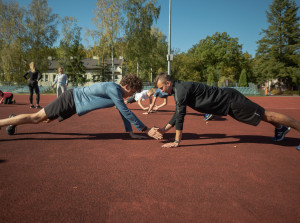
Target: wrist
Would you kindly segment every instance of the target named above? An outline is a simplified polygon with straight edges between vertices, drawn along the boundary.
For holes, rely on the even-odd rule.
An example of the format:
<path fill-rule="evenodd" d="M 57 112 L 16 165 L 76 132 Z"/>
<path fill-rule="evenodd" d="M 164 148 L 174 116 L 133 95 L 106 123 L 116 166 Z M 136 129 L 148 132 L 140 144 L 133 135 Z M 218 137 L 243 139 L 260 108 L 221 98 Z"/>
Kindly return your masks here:
<path fill-rule="evenodd" d="M 141 130 L 142 132 L 146 132 L 148 129 L 147 125 L 146 127 L 145 125 Z"/>

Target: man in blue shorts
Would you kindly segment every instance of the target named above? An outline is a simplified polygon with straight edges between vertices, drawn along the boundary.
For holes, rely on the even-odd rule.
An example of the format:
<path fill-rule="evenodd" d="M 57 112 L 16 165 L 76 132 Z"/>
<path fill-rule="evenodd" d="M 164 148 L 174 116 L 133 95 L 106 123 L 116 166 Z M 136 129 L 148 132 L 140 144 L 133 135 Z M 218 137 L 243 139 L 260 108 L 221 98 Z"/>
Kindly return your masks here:
<path fill-rule="evenodd" d="M 158 131 L 163 134 L 176 125 L 176 131 L 175 142 L 164 144 L 163 147 L 178 147 L 181 141 L 184 118 L 186 114 L 186 105 L 199 112 L 224 116 L 229 115 L 238 121 L 251 125 L 257 126 L 260 122 L 262 120 L 271 124 L 275 127 L 275 135 L 273 138 L 274 141 L 279 141 L 283 140 L 286 134 L 293 128 L 300 132 L 300 123 L 291 117 L 287 115 L 275 112 L 265 110 L 264 108 L 253 102 L 236 90 L 231 88 L 221 88 L 210 86 L 195 82 L 187 82 L 173 81 L 170 75 L 164 73 L 158 75 L 155 80 L 158 88 L 169 95 L 174 94 L 176 105 L 176 111 L 172 118 L 165 127 L 159 129 Z"/>
<path fill-rule="evenodd" d="M 124 102 L 124 99 L 131 96 L 136 92 L 140 92 L 143 86 L 141 79 L 134 75 L 127 75 L 122 78 L 120 85 L 112 82 L 107 82 L 97 83 L 87 87 L 72 89 L 65 92 L 62 95 L 37 113 L 29 114 L 22 114 L 9 118 L 0 120 L 0 127 L 11 125 L 15 126 L 23 124 L 37 124 L 44 121 L 49 122 L 56 119 L 60 122 L 76 114 L 80 116 L 97 109 L 101 109 L 116 106 L 119 111 L 125 126 L 125 129 L 129 134 L 131 138 L 145 138 L 144 136 L 133 134 L 131 124 L 135 126 L 138 130 L 146 133 L 151 137 L 158 139 L 162 138 L 161 134 L 154 130 L 155 128 L 150 129 L 141 122 L 127 107 Z"/>

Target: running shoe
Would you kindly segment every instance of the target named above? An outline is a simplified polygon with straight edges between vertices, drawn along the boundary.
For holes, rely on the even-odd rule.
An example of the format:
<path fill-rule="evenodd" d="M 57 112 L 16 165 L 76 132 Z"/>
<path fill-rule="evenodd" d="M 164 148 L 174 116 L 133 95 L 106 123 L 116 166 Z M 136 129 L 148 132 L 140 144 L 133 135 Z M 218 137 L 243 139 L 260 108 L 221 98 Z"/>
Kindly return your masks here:
<path fill-rule="evenodd" d="M 43 108 L 39 105 L 36 106 L 37 109 L 40 109 Z"/>
<path fill-rule="evenodd" d="M 282 126 L 280 129 L 275 128 L 275 135 L 272 139 L 275 141 L 282 141 L 287 133 L 289 132 L 291 128 L 289 127 L 287 127 L 283 125 Z"/>
<path fill-rule="evenodd" d="M 213 114 L 205 114 L 204 116 L 204 120 L 207 121 L 213 119 Z"/>
<path fill-rule="evenodd" d="M 36 107 L 33 106 L 35 105 L 31 105 L 30 107 L 31 109 Z"/>

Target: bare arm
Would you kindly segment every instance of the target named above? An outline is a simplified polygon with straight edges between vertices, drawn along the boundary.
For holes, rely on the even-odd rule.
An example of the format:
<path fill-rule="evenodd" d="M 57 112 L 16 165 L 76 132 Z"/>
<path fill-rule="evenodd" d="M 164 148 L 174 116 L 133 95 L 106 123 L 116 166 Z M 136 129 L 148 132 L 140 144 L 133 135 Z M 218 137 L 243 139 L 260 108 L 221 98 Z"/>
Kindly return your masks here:
<path fill-rule="evenodd" d="M 148 113 L 151 112 L 156 102 L 157 97 L 154 97 L 152 101 L 152 103 L 149 108 L 148 111 Z"/>
<path fill-rule="evenodd" d="M 141 102 L 141 98 L 139 98 L 138 101 L 139 106 L 144 110 L 147 110 L 148 108 L 149 107 L 144 107 Z"/>
<path fill-rule="evenodd" d="M 155 106 L 154 110 L 155 109 L 156 110 L 167 105 L 167 98 L 164 98 L 164 102 L 160 105 L 159 106 Z"/>

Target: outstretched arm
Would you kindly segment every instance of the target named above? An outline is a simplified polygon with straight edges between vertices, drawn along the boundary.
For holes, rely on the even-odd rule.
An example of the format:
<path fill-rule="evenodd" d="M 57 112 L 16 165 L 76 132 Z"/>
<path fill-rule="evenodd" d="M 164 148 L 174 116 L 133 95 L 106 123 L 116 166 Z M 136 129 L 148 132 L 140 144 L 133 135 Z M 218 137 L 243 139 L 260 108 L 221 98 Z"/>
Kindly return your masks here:
<path fill-rule="evenodd" d="M 156 110 L 163 107 L 167 105 L 167 98 L 164 98 L 164 101 L 161 105 L 157 106 L 154 107 L 154 110 Z"/>
<path fill-rule="evenodd" d="M 146 110 L 150 107 L 144 107 L 141 102 L 142 99 L 140 98 L 139 97 L 138 102 L 139 106 L 144 110 Z"/>
<path fill-rule="evenodd" d="M 157 97 L 153 97 L 152 103 L 149 107 L 148 112 L 149 114 L 151 112 L 156 102 Z"/>

